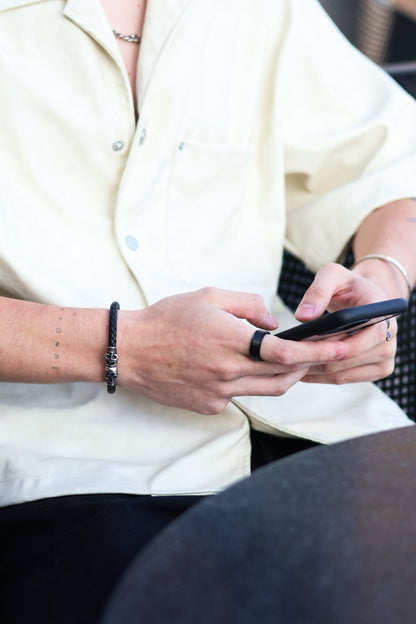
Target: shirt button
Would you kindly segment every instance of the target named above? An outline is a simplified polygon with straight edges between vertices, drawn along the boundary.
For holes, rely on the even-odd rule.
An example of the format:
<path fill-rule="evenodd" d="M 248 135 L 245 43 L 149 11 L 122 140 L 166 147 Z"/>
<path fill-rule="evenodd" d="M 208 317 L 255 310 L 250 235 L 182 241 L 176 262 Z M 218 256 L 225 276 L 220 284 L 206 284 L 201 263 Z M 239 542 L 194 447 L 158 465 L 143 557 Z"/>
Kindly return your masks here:
<path fill-rule="evenodd" d="M 140 134 L 139 139 L 139 144 L 142 145 L 144 144 L 146 138 L 147 132 L 148 131 L 144 128 L 143 128 Z"/>
<path fill-rule="evenodd" d="M 124 142 L 122 141 L 117 141 L 113 143 L 112 147 L 113 151 L 121 151 L 124 147 Z"/>
<path fill-rule="evenodd" d="M 137 250 L 139 246 L 137 239 L 133 236 L 131 235 L 127 235 L 125 239 L 125 241 L 128 247 L 131 251 L 137 251 Z"/>

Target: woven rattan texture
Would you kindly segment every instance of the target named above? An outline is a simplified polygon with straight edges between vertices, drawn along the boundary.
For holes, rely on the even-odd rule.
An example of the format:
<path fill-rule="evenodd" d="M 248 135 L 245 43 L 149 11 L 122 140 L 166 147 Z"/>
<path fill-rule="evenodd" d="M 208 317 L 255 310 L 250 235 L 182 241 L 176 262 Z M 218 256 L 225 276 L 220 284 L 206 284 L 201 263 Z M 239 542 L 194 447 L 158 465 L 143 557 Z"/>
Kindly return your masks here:
<path fill-rule="evenodd" d="M 410 300 L 408 313 L 399 319 L 398 345 L 395 370 L 393 374 L 375 383 L 401 406 L 411 420 L 416 421 L 416 289 L 414 289 Z M 281 276 L 278 290 L 279 294 L 288 307 L 295 310 L 305 291 L 313 280 L 313 273 L 306 268 L 303 263 L 285 251 Z M 348 256 L 346 263 L 347 267 L 352 264 L 352 257 Z"/>

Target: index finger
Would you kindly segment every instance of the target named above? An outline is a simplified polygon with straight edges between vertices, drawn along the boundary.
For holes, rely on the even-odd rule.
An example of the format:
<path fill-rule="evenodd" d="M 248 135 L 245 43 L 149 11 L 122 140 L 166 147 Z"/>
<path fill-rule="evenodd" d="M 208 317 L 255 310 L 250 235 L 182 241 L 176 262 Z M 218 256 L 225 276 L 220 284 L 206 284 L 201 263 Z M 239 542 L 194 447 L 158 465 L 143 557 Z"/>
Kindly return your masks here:
<path fill-rule="evenodd" d="M 324 363 L 348 359 L 350 348 L 346 341 L 334 340 L 304 341 L 292 341 L 279 338 L 270 334 L 265 336 L 262 342 L 260 352 L 262 360 L 269 362 L 282 364 L 288 366 L 302 364 Z"/>

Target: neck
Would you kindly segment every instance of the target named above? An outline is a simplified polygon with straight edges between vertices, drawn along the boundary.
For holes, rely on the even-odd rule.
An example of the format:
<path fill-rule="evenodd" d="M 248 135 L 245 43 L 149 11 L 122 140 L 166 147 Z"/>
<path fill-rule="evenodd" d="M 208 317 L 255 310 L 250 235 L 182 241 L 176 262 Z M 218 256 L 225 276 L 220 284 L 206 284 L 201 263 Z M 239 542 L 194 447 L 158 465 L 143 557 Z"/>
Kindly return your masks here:
<path fill-rule="evenodd" d="M 100 0 L 112 29 L 123 35 L 132 35 L 136 34 L 141 35 L 143 28 L 145 18 L 146 0 Z M 136 80 L 137 66 L 140 48 L 139 44 L 116 37 L 117 42 L 127 71 L 132 91 L 136 115 L 137 119 Z"/>

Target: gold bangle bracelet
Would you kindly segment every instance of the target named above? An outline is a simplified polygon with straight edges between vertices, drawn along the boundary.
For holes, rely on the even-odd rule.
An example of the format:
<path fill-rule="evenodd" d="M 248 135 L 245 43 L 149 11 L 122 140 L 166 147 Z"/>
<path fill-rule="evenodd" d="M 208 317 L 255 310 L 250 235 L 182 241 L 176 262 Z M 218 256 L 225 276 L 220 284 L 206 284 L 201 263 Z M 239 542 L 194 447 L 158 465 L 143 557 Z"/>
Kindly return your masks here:
<path fill-rule="evenodd" d="M 412 293 L 412 287 L 410 281 L 409 276 L 406 270 L 403 266 L 399 261 L 392 257 L 381 254 L 370 254 L 362 257 L 355 261 L 351 268 L 353 268 L 359 263 L 365 260 L 372 259 L 378 259 L 386 262 L 391 264 L 397 268 L 400 272 L 405 280 L 408 288 L 409 294 L 409 299 Z"/>

